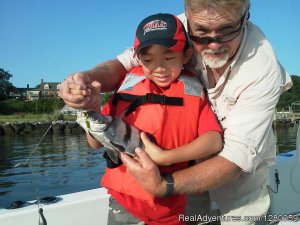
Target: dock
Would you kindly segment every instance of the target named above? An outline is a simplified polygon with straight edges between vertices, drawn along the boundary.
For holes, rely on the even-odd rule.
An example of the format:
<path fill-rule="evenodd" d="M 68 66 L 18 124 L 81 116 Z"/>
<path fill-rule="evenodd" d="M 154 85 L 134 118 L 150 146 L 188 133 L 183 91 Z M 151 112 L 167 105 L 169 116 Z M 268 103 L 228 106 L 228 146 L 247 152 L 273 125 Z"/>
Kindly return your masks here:
<path fill-rule="evenodd" d="M 300 123 L 300 111 L 295 112 L 290 110 L 286 111 L 276 112 L 274 116 L 273 122 L 277 125 L 292 126 Z"/>

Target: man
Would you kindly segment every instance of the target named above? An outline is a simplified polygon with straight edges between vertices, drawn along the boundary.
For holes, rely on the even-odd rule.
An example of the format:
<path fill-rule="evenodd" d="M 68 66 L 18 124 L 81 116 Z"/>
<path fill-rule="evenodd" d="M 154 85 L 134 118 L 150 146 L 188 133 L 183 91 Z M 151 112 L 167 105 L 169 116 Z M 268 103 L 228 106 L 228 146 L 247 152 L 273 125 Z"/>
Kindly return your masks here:
<path fill-rule="evenodd" d="M 173 173 L 174 182 L 166 183 L 160 175 L 155 165 L 146 154 L 138 149 L 137 153 L 140 159 L 136 161 L 122 154 L 123 161 L 132 174 L 147 191 L 158 196 L 162 196 L 168 191 L 173 190 L 174 194 L 191 194 L 209 190 L 211 199 L 217 203 L 222 216 L 222 223 L 253 224 L 247 216 L 262 216 L 267 213 L 270 203 L 268 191 L 268 168 L 275 160 L 275 140 L 272 129 L 272 121 L 274 110 L 281 93 L 292 86 L 291 79 L 279 63 L 269 43 L 261 31 L 248 20 L 250 4 L 249 0 L 185 0 L 185 16 L 182 20 L 188 28 L 189 35 L 193 43 L 197 58 L 197 64 L 193 66 L 199 73 L 206 87 L 211 104 L 224 130 L 224 147 L 219 155 L 186 169 Z M 101 82 L 102 91 L 113 90 L 126 72 L 116 59 L 102 64 L 88 72 L 75 74 L 67 79 L 62 86 L 61 95 L 69 106 L 79 108 L 88 108 L 96 102 L 92 92 L 99 92 Z M 128 71 L 136 63 L 128 52 L 117 57 Z M 144 140 L 147 148 L 157 148 L 147 140 Z M 85 85 L 94 80 L 91 86 Z"/>

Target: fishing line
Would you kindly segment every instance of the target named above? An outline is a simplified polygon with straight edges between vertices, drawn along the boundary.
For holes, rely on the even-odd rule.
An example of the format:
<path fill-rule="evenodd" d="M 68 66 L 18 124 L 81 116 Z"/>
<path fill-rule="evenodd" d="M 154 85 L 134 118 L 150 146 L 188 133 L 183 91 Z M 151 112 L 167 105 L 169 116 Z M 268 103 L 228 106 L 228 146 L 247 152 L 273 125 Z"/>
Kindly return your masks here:
<path fill-rule="evenodd" d="M 36 144 L 34 148 L 30 153 L 25 162 L 22 163 L 22 162 L 16 164 L 13 168 L 16 168 L 20 166 L 21 165 L 25 165 L 29 167 L 30 167 L 33 181 L 35 187 L 36 199 L 37 199 L 36 203 L 38 207 L 39 219 L 39 225 L 47 225 L 47 223 L 46 219 L 43 214 L 43 210 L 42 205 L 40 199 L 39 187 L 37 181 L 37 177 L 35 176 L 35 172 L 31 163 L 29 163 L 29 161 L 34 153 L 40 145 L 46 136 L 53 126 L 54 124 L 58 119 L 61 114 L 62 114 L 64 106 L 62 108 L 56 116 L 54 120 L 53 119 L 50 125 L 46 131 L 41 137 L 37 144 Z M 2 175 L 3 176 L 4 176 L 8 174 L 10 172 L 7 172 Z"/>
<path fill-rule="evenodd" d="M 13 168 L 16 168 L 22 165 L 26 166 L 27 167 L 32 167 L 32 165 L 28 163 L 32 156 L 39 146 L 53 126 L 53 125 L 58 119 L 61 114 L 62 114 L 64 106 L 63 107 L 59 112 L 46 131 L 41 137 L 37 144 L 36 144 L 34 148 L 30 153 L 26 160 L 24 161 L 26 162 L 20 162 L 14 165 Z M 8 174 L 10 172 L 8 171 L 2 174 L 2 176 L 4 176 Z"/>

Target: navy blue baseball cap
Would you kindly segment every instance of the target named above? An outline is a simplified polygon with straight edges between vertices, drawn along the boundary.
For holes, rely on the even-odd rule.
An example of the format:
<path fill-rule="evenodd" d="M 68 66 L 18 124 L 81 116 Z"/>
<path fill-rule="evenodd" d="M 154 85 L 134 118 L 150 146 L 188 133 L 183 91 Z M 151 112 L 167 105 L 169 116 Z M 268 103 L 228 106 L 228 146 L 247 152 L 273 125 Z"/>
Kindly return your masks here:
<path fill-rule="evenodd" d="M 187 40 L 187 36 L 183 25 L 181 21 L 174 15 L 166 13 L 161 13 L 153 15 L 148 17 L 141 21 L 137 28 L 136 33 L 135 41 L 134 42 L 134 46 L 135 54 L 144 47 L 156 44 L 164 46 L 170 49 L 170 50 L 179 52 L 183 50 L 186 45 Z"/>

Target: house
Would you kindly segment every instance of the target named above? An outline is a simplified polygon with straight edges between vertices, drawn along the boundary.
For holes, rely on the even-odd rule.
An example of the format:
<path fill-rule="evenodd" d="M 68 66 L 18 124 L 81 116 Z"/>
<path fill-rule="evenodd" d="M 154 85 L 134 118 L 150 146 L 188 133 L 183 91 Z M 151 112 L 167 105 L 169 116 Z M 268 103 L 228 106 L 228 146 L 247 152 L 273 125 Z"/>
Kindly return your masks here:
<path fill-rule="evenodd" d="M 30 86 L 28 84 L 26 88 L 17 88 L 13 86 L 8 90 L 7 94 L 7 98 L 10 99 L 27 99 L 28 91 L 30 91 L 33 89 L 28 87 Z"/>
<path fill-rule="evenodd" d="M 31 101 L 38 100 L 40 97 L 40 91 L 35 88 L 32 88 L 28 89 L 28 90 L 26 94 L 26 99 Z"/>
<path fill-rule="evenodd" d="M 59 96 L 59 92 L 60 82 L 46 82 L 42 79 L 41 78 L 41 83 L 34 88 L 30 88 L 28 84 L 26 88 L 14 88 L 8 92 L 8 96 L 7 97 L 11 99 L 24 99 L 32 101 L 35 100 L 49 98 L 56 98 Z"/>
<path fill-rule="evenodd" d="M 55 98 L 59 96 L 59 92 L 60 82 L 45 82 L 42 78 L 41 81 L 40 85 L 37 86 L 37 88 L 39 91 L 39 98 Z"/>

